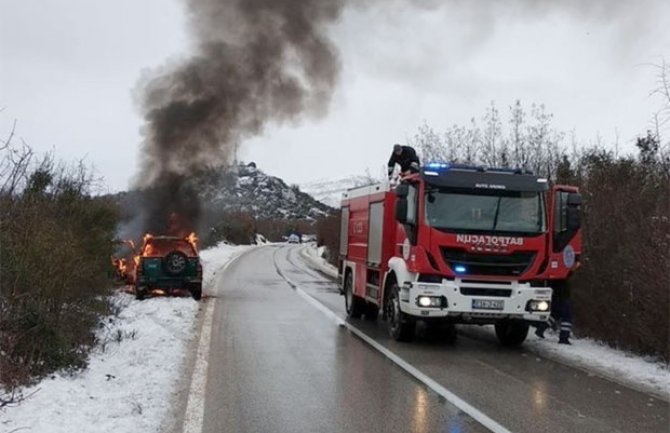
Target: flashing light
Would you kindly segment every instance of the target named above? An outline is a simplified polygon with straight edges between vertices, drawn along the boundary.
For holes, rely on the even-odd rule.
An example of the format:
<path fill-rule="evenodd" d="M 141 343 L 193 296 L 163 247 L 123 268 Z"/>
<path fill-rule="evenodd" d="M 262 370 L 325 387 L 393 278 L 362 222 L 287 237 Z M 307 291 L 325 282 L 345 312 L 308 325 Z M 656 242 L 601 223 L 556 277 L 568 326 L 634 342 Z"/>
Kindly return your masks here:
<path fill-rule="evenodd" d="M 457 265 L 454 267 L 454 271 L 457 273 L 465 273 L 466 271 L 466 267 L 462 265 Z"/>
<path fill-rule="evenodd" d="M 425 167 L 432 170 L 445 170 L 449 168 L 449 164 L 442 162 L 435 161 L 433 162 L 427 163 Z"/>

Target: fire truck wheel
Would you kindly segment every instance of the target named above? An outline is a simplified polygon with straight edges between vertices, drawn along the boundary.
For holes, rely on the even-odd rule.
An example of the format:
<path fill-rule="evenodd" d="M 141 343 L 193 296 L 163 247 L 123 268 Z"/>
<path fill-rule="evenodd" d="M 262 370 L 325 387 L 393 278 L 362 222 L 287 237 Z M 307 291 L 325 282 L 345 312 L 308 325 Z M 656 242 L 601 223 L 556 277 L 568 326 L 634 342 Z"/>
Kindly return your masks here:
<path fill-rule="evenodd" d="M 391 286 L 391 292 L 386 304 L 385 309 L 389 333 L 392 338 L 397 341 L 410 342 L 414 337 L 416 323 L 404 313 L 400 310 L 399 289 L 396 283 Z"/>
<path fill-rule="evenodd" d="M 364 315 L 366 320 L 368 320 L 373 321 L 377 319 L 379 311 L 379 307 L 376 305 L 372 303 L 367 303 L 366 306 Z"/>
<path fill-rule="evenodd" d="M 344 289 L 345 295 L 345 304 L 348 317 L 353 318 L 360 318 L 365 311 L 365 301 L 353 293 L 353 281 L 352 272 L 347 272 L 345 279 Z"/>
<path fill-rule="evenodd" d="M 495 332 L 501 344 L 505 346 L 519 346 L 525 341 L 529 328 L 528 322 L 509 320 L 501 321 L 495 324 Z"/>

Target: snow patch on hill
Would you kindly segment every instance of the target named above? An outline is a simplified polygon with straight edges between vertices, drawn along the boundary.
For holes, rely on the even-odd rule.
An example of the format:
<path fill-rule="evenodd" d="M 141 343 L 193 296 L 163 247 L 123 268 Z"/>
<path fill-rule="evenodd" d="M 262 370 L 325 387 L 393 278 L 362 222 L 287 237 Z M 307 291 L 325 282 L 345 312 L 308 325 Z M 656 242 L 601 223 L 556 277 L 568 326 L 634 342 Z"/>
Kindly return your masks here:
<path fill-rule="evenodd" d="M 353 176 L 344 177 L 340 179 L 323 179 L 301 184 L 300 189 L 304 192 L 310 195 L 320 202 L 324 203 L 334 208 L 339 208 L 342 194 L 349 189 L 375 183 L 379 181 L 368 176 L 352 175 Z"/>

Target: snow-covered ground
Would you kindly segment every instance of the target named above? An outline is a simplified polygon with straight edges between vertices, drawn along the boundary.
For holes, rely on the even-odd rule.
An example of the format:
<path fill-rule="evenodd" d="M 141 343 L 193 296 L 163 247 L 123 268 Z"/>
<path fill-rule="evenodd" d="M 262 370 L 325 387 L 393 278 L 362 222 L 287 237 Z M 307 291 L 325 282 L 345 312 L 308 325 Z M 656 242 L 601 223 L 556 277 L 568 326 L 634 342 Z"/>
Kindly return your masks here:
<path fill-rule="evenodd" d="M 554 359 L 572 365 L 637 389 L 652 391 L 670 401 L 670 370 L 667 365 L 655 360 L 612 348 L 603 343 L 587 338 L 572 339 L 572 345 L 568 346 L 557 344 L 558 336 L 554 333 L 547 332 L 546 339 L 540 339 L 531 332 L 525 343 L 525 347 L 547 358 Z"/>
<path fill-rule="evenodd" d="M 161 431 L 161 423 L 169 413 L 172 393 L 182 373 L 181 365 L 187 348 L 196 334 L 197 314 L 204 304 L 189 298 L 154 298 L 137 302 L 133 296 L 118 292 L 113 299 L 122 308 L 118 317 L 108 318 L 98 335 L 103 343 L 93 351 L 87 369 L 74 375 L 58 373 L 34 386 L 23 390 L 26 399 L 18 405 L 0 410 L 0 432 L 35 432 L 39 433 L 102 432 L 128 433 Z M 206 296 L 218 270 L 237 254 L 248 248 L 221 245 L 201 252 L 204 272 L 204 291 Z"/>
<path fill-rule="evenodd" d="M 545 339 L 541 339 L 534 334 L 532 328 L 528 338 L 524 344 L 524 347 L 544 357 L 586 370 L 634 388 L 649 391 L 661 396 L 666 400 L 670 400 L 670 370 L 667 364 L 655 360 L 612 348 L 603 343 L 587 338 L 572 338 L 572 345 L 557 345 L 558 336 L 548 330 Z M 337 269 L 322 258 L 323 252 L 323 247 L 311 247 L 304 250 L 304 255 L 310 264 L 324 273 L 333 277 L 337 277 Z M 462 327 L 468 333 L 494 333 L 493 326 L 475 327 Z"/>

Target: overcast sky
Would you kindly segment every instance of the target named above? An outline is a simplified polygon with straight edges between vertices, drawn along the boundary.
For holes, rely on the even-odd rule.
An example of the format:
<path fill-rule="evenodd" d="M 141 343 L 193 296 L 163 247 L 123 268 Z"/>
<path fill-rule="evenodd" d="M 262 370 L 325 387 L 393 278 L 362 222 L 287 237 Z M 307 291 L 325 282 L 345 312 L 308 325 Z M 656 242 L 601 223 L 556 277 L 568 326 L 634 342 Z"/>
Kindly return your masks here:
<path fill-rule="evenodd" d="M 492 100 L 504 112 L 518 98 L 528 107 L 533 103 L 545 104 L 559 130 L 572 131 L 584 141 L 593 141 L 598 134 L 611 143 L 617 131 L 623 150 L 632 151 L 634 138 L 650 127 L 653 113 L 659 109 L 660 101 L 649 96 L 655 85 L 655 69 L 649 65 L 670 58 L 670 0 L 646 0 L 634 2 L 601 0 L 583 2 L 576 0 L 495 2 L 491 0 L 429 2 L 379 1 L 382 6 L 348 9 L 331 31 L 343 64 L 340 83 L 328 115 L 321 119 L 305 119 L 299 124 L 268 128 L 263 136 L 247 141 L 240 150 L 240 159 L 256 161 L 260 168 L 293 184 L 363 173 L 367 167 L 376 175 L 387 160 L 393 142 L 405 142 L 424 121 L 439 130 L 482 114 Z M 18 118 L 17 135 L 39 151 L 55 149 L 57 157 L 67 160 L 84 158 L 103 176 L 110 191 L 126 189 L 136 170 L 143 122 L 135 100 L 137 82 L 142 74 L 169 61 L 188 57 L 190 43 L 183 6 L 179 0 L 117 0 L 109 3 L 91 0 L 0 0 L 0 109 L 0 136 L 9 133 L 13 121 Z M 434 4 L 417 8 L 406 3 Z"/>

